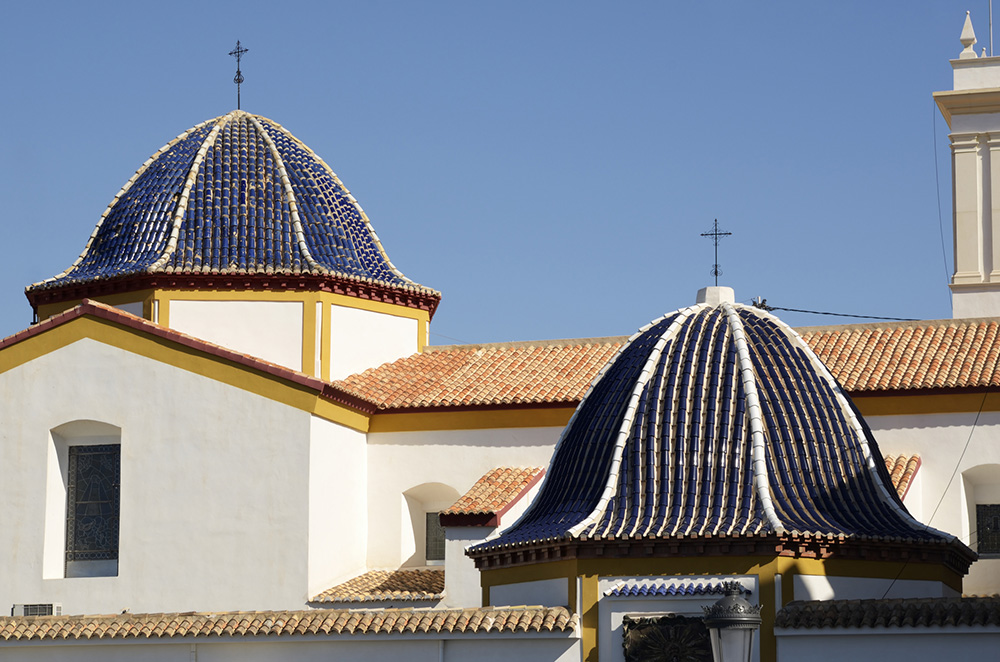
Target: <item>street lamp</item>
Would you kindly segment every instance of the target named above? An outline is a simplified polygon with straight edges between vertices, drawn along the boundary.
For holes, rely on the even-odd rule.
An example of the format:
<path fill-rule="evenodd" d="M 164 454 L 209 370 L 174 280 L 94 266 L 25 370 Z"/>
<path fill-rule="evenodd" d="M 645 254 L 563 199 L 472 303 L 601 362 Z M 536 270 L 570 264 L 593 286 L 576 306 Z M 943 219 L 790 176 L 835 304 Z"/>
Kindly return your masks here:
<path fill-rule="evenodd" d="M 750 662 L 755 631 L 759 629 L 761 622 L 760 611 L 761 607 L 752 605 L 741 596 L 745 590 L 739 581 L 725 581 L 721 585 L 725 596 L 709 607 L 703 607 L 705 613 L 704 622 L 709 631 L 713 654 L 714 662 Z"/>

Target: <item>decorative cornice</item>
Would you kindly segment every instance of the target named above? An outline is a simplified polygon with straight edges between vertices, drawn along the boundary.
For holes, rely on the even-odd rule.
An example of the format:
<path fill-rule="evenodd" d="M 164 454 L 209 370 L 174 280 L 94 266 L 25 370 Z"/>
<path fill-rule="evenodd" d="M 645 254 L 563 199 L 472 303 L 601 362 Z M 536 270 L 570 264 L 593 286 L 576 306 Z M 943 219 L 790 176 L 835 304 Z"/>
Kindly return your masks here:
<path fill-rule="evenodd" d="M 280 274 L 167 274 L 156 273 L 123 276 L 119 278 L 94 280 L 45 288 L 29 288 L 24 293 L 35 311 L 42 305 L 147 289 L 184 290 L 270 291 L 312 291 L 327 292 L 427 311 L 432 318 L 441 299 L 440 294 L 401 288 L 381 283 L 361 281 L 338 275 Z"/>
<path fill-rule="evenodd" d="M 990 88 L 977 90 L 954 90 L 935 92 L 933 97 L 950 128 L 953 115 L 970 114 L 982 114 L 1000 112 L 1000 88 Z"/>
<path fill-rule="evenodd" d="M 658 538 L 608 539 L 560 539 L 467 551 L 480 571 L 561 560 L 638 559 L 689 557 L 762 556 L 825 560 L 851 560 L 905 563 L 938 564 L 963 576 L 977 557 L 974 552 L 956 539 L 943 541 L 863 536 L 853 537 L 799 533 L 740 536 L 712 535 Z"/>

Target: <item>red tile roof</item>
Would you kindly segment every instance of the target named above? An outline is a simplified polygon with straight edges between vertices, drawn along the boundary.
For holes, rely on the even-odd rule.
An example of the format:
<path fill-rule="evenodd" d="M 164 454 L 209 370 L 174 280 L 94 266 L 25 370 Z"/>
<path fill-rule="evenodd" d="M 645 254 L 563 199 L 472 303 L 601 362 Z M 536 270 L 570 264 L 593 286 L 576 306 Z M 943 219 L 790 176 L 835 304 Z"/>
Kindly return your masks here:
<path fill-rule="evenodd" d="M 445 583 L 445 574 L 443 569 L 403 569 L 394 571 L 382 570 L 373 570 L 331 588 L 312 598 L 311 602 L 321 603 L 344 602 L 401 601 L 439 600 L 443 598 Z"/>
<path fill-rule="evenodd" d="M 885 465 L 889 472 L 894 486 L 900 499 L 904 498 L 910 486 L 913 477 L 921 465 L 921 460 L 919 455 L 906 456 L 904 453 L 896 457 L 889 455 L 884 456 Z"/>
<path fill-rule="evenodd" d="M 799 332 L 846 389 L 851 393 L 860 392 L 943 388 L 992 387 L 1000 385 L 1000 323 L 995 319 L 955 319 L 943 320 L 803 328 Z"/>
<path fill-rule="evenodd" d="M 506 512 L 544 476 L 544 469 L 540 467 L 524 468 L 498 467 L 483 476 L 454 504 L 441 513 L 441 524 L 447 526 L 499 526 L 501 516 Z"/>
<path fill-rule="evenodd" d="M 944 626 L 1000 626 L 1000 596 L 949 598 L 800 601 L 791 602 L 777 613 L 775 623 L 775 628 L 803 629 L 860 628 L 891 627 L 910 628 Z"/>
<path fill-rule="evenodd" d="M 625 336 L 608 338 L 430 347 L 424 352 L 332 383 L 335 388 L 382 411 L 450 407 L 531 404 L 562 404 L 573 407 L 580 401 L 597 373 L 625 342 Z M 800 328 L 799 332 L 847 391 L 854 393 L 924 389 L 1000 386 L 1000 321 L 993 319 L 960 319 Z"/>
<path fill-rule="evenodd" d="M 575 405 L 584 395 L 595 375 L 614 355 L 623 342 L 622 337 L 529 343 L 504 343 L 488 345 L 429 347 L 423 353 L 404 358 L 333 383 L 335 387 L 358 398 L 375 404 L 379 410 L 515 404 L 560 404 Z"/>
<path fill-rule="evenodd" d="M 0 617 L 0 641 L 111 639 L 199 637 L 223 636 L 240 637 L 301 635 L 332 635 L 397 634 L 404 633 L 459 634 L 535 632 L 572 632 L 576 629 L 577 617 L 564 608 L 524 607 L 498 608 L 487 607 L 475 609 L 432 610 L 406 609 L 368 610 L 332 610 L 324 609 L 296 611 L 202 613 L 134 614 L 84 616 Z"/>

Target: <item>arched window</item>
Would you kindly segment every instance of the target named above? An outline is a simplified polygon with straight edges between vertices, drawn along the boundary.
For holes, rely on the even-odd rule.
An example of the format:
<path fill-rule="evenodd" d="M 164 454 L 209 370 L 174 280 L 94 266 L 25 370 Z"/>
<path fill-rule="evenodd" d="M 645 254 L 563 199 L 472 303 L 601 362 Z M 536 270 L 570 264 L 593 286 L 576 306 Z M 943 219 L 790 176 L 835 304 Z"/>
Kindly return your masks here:
<path fill-rule="evenodd" d="M 439 522 L 439 513 L 453 504 L 461 496 L 456 489 L 443 483 L 425 483 L 406 490 L 403 494 L 409 516 L 413 542 L 412 553 L 403 565 L 442 565 L 445 559 L 445 542 L 444 531 Z"/>
<path fill-rule="evenodd" d="M 51 429 L 46 490 L 46 523 L 43 566 L 43 576 L 47 578 L 68 577 L 98 577 L 117 576 L 120 526 L 121 430 L 116 426 L 98 421 L 76 420 Z"/>

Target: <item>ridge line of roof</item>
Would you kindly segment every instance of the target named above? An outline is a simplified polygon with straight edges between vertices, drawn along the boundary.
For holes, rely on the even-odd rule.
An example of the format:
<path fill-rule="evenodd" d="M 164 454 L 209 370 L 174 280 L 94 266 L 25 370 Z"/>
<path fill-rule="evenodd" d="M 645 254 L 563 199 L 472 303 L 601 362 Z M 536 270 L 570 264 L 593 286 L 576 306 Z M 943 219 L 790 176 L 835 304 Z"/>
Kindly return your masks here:
<path fill-rule="evenodd" d="M 486 343 L 456 344 L 450 345 L 429 345 L 425 347 L 422 353 L 432 353 L 448 351 L 471 351 L 483 349 L 527 348 L 532 347 L 542 348 L 549 347 L 562 347 L 580 345 L 609 345 L 617 343 L 624 343 L 630 336 L 623 335 L 617 336 L 554 339 L 549 340 L 513 341 Z"/>
<path fill-rule="evenodd" d="M 28 339 L 71 320 L 88 315 L 120 324 L 182 345 L 208 354 L 214 357 L 235 362 L 247 368 L 289 381 L 314 391 L 317 396 L 348 406 L 369 415 L 375 413 L 376 409 L 373 404 L 331 383 L 305 373 L 236 351 L 155 323 L 112 306 L 92 299 L 83 299 L 80 304 L 37 323 L 28 328 L 0 340 L 0 350 Z"/>
<path fill-rule="evenodd" d="M 928 327 L 966 326 L 984 323 L 1000 323 L 1000 317 L 976 317 L 974 318 L 947 318 L 928 320 L 895 321 L 856 323 L 852 324 L 793 327 L 800 335 L 834 331 L 842 331 Z"/>

